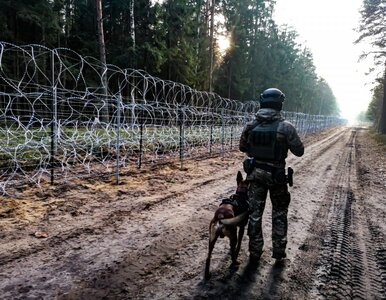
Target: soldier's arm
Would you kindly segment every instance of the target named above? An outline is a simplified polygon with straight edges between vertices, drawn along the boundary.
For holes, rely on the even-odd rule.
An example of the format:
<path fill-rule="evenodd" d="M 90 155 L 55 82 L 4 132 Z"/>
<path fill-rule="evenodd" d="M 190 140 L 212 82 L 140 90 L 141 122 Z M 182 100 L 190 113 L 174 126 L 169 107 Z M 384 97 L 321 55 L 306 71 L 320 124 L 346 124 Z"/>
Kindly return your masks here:
<path fill-rule="evenodd" d="M 250 130 L 254 127 L 253 123 L 248 123 L 244 128 L 241 135 L 239 143 L 239 150 L 242 152 L 248 152 L 249 147 L 248 140 L 248 134 Z"/>
<path fill-rule="evenodd" d="M 287 142 L 289 150 L 295 155 L 299 157 L 303 155 L 304 153 L 304 146 L 295 128 L 292 124 L 288 123 L 287 124 L 287 131 L 288 129 L 287 136 Z"/>

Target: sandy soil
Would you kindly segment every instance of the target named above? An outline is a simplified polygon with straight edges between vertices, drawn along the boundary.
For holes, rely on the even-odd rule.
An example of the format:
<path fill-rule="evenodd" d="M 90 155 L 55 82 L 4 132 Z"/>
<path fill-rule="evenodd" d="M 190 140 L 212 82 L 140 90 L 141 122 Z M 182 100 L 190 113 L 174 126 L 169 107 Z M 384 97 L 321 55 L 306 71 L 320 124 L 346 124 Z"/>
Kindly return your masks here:
<path fill-rule="evenodd" d="M 239 268 L 231 267 L 228 239 L 218 240 L 212 256 L 211 279 L 204 281 L 203 274 L 208 244 L 208 224 L 221 199 L 233 193 L 236 185 L 236 172 L 241 169 L 242 154 L 235 152 L 221 158 L 187 162 L 182 170 L 177 166 L 170 165 L 154 170 L 135 171 L 121 178 L 122 184 L 116 186 L 112 177 L 110 181 L 83 180 L 73 185 L 49 187 L 43 191 L 32 189 L 23 192 L 20 199 L 2 198 L 0 208 L 0 299 L 7 299 L 386 299 L 386 149 L 378 145 L 370 138 L 367 130 L 358 128 L 341 128 L 306 138 L 306 154 L 301 159 L 290 155 L 287 164 L 295 169 L 294 186 L 290 189 L 292 197 L 289 214 L 289 240 L 286 260 L 278 264 L 271 256 L 270 220 L 271 208 L 268 200 L 264 218 L 265 251 L 258 266 L 252 269 L 248 264 L 248 237 L 244 236 Z"/>

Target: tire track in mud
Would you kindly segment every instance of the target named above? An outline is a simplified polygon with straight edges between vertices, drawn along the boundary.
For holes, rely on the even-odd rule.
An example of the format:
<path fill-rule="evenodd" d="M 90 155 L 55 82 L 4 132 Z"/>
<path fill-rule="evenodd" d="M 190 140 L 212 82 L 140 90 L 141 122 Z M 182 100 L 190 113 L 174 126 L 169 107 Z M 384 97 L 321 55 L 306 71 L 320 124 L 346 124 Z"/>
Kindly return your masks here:
<path fill-rule="evenodd" d="M 355 155 L 356 133 L 354 129 L 351 133 L 350 139 L 346 146 L 346 151 L 345 156 L 336 179 L 336 187 L 333 192 L 332 201 L 327 220 L 327 234 L 323 243 L 321 256 L 317 264 L 316 277 L 314 281 L 314 287 L 311 292 L 311 298 L 336 299 L 381 299 L 385 294 L 385 290 L 382 286 L 380 279 L 376 258 L 373 253 L 372 245 L 367 240 L 368 229 L 358 210 L 360 209 L 355 196 L 356 187 L 356 159 Z"/>
<path fill-rule="evenodd" d="M 326 157 L 326 152 L 332 150 L 333 146 L 342 141 L 344 137 L 349 129 L 345 128 L 335 132 L 331 135 L 306 147 L 306 150 L 304 154 L 301 158 L 295 158 L 297 159 L 291 163 L 299 169 L 304 169 L 308 170 L 310 165 L 313 165 L 314 162 L 324 156 Z"/>
<path fill-rule="evenodd" d="M 374 191 L 370 186 L 369 190 L 364 188 L 370 183 L 366 180 L 364 171 L 366 167 L 361 164 L 362 153 L 358 147 L 356 150 L 356 155 L 358 158 L 359 165 L 357 171 L 358 181 L 363 194 L 360 194 L 359 200 L 362 204 L 362 209 L 361 213 L 364 215 L 365 221 L 363 221 L 366 228 L 366 241 L 370 249 L 367 254 L 372 257 L 372 261 L 375 269 L 379 270 L 376 275 L 379 277 L 380 284 L 373 289 L 377 290 L 384 297 L 381 299 L 386 299 L 386 235 L 384 229 L 381 228 L 378 220 L 382 220 L 382 215 L 385 215 L 384 201 L 380 201 L 383 207 L 376 207 L 374 202 L 379 202 L 376 195 L 383 192 L 379 190 Z M 361 131 L 362 137 L 365 131 Z"/>
<path fill-rule="evenodd" d="M 375 261 L 376 267 L 379 271 L 377 275 L 379 276 L 380 286 L 377 286 L 377 289 L 382 296 L 383 294 L 383 299 L 386 299 L 386 246 L 385 248 L 386 235 L 381 231 L 379 227 L 372 222 L 370 218 L 367 218 L 369 229 L 369 242 L 373 247 L 373 258 L 375 255 Z"/>

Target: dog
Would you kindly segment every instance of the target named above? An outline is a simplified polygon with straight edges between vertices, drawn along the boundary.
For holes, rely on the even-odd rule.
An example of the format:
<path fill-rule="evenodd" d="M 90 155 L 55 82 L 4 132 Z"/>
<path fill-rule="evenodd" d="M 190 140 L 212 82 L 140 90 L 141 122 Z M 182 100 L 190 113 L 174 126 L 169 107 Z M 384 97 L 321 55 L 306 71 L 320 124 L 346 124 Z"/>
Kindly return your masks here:
<path fill-rule="evenodd" d="M 248 208 L 248 198 L 247 193 L 249 184 L 243 177 L 240 171 L 238 171 L 236 179 L 237 185 L 236 193 L 231 196 L 230 198 L 222 200 L 222 203 L 216 211 L 214 216 L 209 225 L 209 249 L 206 261 L 205 274 L 205 279 L 210 278 L 210 264 L 212 252 L 218 237 L 224 238 L 226 236 L 229 238 L 231 251 L 232 265 L 239 265 L 237 259 L 241 246 L 242 239 L 244 234 L 245 228 L 248 222 L 249 209 Z M 237 227 L 239 227 L 239 231 L 237 235 Z"/>

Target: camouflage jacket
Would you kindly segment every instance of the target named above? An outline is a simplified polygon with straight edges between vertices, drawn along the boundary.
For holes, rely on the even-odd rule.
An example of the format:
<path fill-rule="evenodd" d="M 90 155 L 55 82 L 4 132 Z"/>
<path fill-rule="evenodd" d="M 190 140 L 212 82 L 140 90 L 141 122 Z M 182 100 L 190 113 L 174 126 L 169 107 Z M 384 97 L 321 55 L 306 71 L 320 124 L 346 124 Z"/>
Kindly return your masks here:
<path fill-rule="evenodd" d="M 299 137 L 297 132 L 294 126 L 283 118 L 279 111 L 269 108 L 264 108 L 257 111 L 256 118 L 253 122 L 247 123 L 241 135 L 239 146 L 240 151 L 245 152 L 248 156 L 252 156 L 249 153 L 250 146 L 248 142 L 248 134 L 258 123 L 263 122 L 272 122 L 276 120 L 280 120 L 277 131 L 277 139 L 284 148 L 283 151 L 284 155 L 280 161 L 267 162 L 279 167 L 285 167 L 285 160 L 289 149 L 295 156 L 302 156 L 304 153 L 304 147 L 302 142 Z"/>

